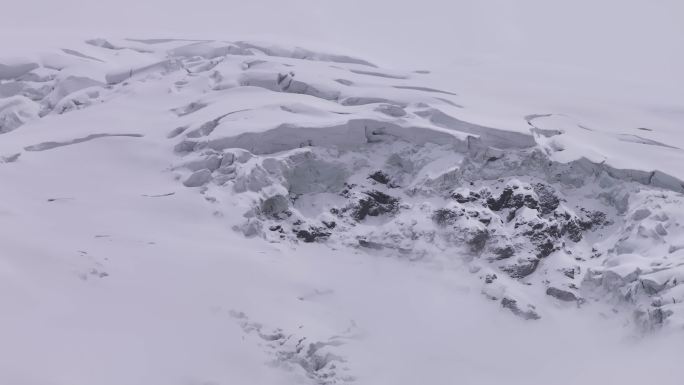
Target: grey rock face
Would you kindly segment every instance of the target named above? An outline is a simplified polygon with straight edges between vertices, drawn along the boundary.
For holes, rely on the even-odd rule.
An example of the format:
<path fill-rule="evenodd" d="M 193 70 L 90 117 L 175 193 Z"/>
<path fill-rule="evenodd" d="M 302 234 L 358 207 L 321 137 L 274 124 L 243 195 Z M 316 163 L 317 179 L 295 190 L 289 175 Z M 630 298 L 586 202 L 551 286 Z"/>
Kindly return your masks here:
<path fill-rule="evenodd" d="M 503 298 L 501 301 L 501 306 L 506 309 L 510 310 L 513 314 L 527 320 L 536 320 L 542 318 L 532 309 L 523 310 L 519 308 L 517 301 L 509 298 Z"/>
<path fill-rule="evenodd" d="M 262 215 L 269 217 L 277 218 L 286 213 L 289 207 L 289 202 L 287 198 L 282 195 L 276 195 L 265 200 L 261 205 L 260 211 Z"/>
<path fill-rule="evenodd" d="M 554 287 L 550 287 L 546 290 L 546 294 L 555 298 L 562 301 L 569 302 L 574 302 L 578 300 L 578 298 L 572 292 L 560 289 Z"/>

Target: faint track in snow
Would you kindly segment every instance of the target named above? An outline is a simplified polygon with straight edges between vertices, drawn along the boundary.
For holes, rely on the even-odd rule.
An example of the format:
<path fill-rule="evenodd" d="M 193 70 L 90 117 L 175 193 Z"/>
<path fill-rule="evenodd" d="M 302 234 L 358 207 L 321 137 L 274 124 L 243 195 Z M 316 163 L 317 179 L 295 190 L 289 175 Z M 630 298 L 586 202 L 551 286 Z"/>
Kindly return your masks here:
<path fill-rule="evenodd" d="M 27 151 L 43 151 L 65 146 L 81 143 L 96 139 L 108 137 L 132 137 L 139 138 L 145 136 L 141 134 L 93 134 L 85 137 L 73 139 L 68 141 L 58 142 L 52 141 L 39 143 L 37 144 L 28 146 L 24 148 Z"/>

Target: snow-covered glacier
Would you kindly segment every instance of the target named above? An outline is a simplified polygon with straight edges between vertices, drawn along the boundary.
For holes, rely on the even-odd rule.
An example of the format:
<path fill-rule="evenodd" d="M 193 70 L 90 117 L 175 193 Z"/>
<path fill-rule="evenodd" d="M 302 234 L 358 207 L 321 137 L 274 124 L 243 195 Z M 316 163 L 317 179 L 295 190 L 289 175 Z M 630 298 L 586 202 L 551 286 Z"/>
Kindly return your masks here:
<path fill-rule="evenodd" d="M 570 111 L 517 109 L 501 120 L 437 71 L 384 69 L 360 58 L 260 42 L 159 39 L 93 39 L 78 45 L 0 61 L 0 179 L 1 299 L 7 315 L 1 320 L 0 379 L 16 384 L 372 384 L 463 383 L 467 384 L 594 383 L 606 373 L 621 383 L 678 383 L 684 374 L 672 343 L 684 336 L 684 138 L 674 125 L 626 127 Z M 670 108 L 665 116 L 681 116 Z"/>

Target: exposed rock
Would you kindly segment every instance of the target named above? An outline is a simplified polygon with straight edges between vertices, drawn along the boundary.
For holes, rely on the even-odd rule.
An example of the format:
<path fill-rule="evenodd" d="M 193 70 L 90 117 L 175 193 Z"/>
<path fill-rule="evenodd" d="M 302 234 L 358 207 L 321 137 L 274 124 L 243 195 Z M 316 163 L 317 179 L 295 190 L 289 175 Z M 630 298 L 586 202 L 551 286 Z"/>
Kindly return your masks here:
<path fill-rule="evenodd" d="M 359 200 L 357 204 L 353 209 L 352 215 L 355 220 L 361 221 L 368 216 L 378 216 L 386 214 L 392 214 L 398 212 L 398 199 L 379 191 L 376 190 L 363 193 L 367 196 Z"/>
<path fill-rule="evenodd" d="M 506 187 L 502 193 L 500 194 L 498 198 L 491 198 L 487 199 L 487 204 L 490 209 L 494 211 L 500 211 L 503 209 L 512 209 L 516 210 L 524 206 L 533 209 L 537 209 L 537 201 L 530 191 L 515 191 L 518 190 L 511 187 Z"/>
<path fill-rule="evenodd" d="M 494 249 L 493 252 L 496 256 L 496 260 L 506 259 L 511 257 L 515 255 L 515 251 L 513 247 L 509 245 L 503 247 L 497 248 Z"/>
<path fill-rule="evenodd" d="M 553 212 L 559 207 L 560 201 L 553 190 L 548 186 L 542 183 L 538 183 L 534 185 L 534 190 L 537 195 L 539 199 L 538 203 L 541 213 L 545 215 Z"/>
<path fill-rule="evenodd" d="M 297 238 L 302 240 L 307 243 L 311 243 L 316 241 L 320 239 L 324 239 L 330 236 L 330 232 L 326 232 L 319 228 L 311 228 L 307 230 L 299 230 L 296 234 Z"/>
<path fill-rule="evenodd" d="M 579 299 L 575 296 L 575 294 L 569 291 L 564 290 L 553 287 L 550 287 L 546 290 L 546 294 L 555 298 L 562 301 L 569 302 L 575 302 Z"/>
<path fill-rule="evenodd" d="M 276 195 L 265 200 L 261 204 L 260 211 L 262 215 L 269 217 L 280 218 L 288 212 L 289 206 L 289 200 L 282 195 Z"/>
<path fill-rule="evenodd" d="M 508 298 L 503 298 L 501 301 L 501 306 L 509 310 L 514 314 L 526 320 L 536 320 L 541 318 L 533 309 L 521 310 L 518 305 L 516 300 Z"/>
<path fill-rule="evenodd" d="M 479 253 L 484 249 L 486 244 L 490 237 L 489 231 L 483 229 L 479 229 L 472 232 L 467 239 L 467 243 L 472 253 Z"/>
<path fill-rule="evenodd" d="M 358 244 L 362 247 L 370 249 L 381 250 L 385 247 L 379 243 L 375 242 L 368 241 L 363 239 L 358 239 Z"/>
<path fill-rule="evenodd" d="M 464 210 L 459 212 L 453 210 L 447 209 L 440 209 L 435 211 L 432 217 L 433 221 L 440 226 L 444 227 L 448 225 L 453 225 L 456 220 L 465 214 Z"/>
<path fill-rule="evenodd" d="M 503 266 L 501 269 L 510 275 L 510 277 L 517 279 L 525 278 L 535 272 L 540 262 L 540 260 L 535 257 L 530 257 L 522 259 L 522 258 L 517 261 L 517 263 Z"/>
<path fill-rule="evenodd" d="M 388 175 L 383 172 L 378 170 L 370 175 L 369 174 L 369 178 L 379 183 L 387 185 L 389 182 L 390 184 L 390 179 Z"/>

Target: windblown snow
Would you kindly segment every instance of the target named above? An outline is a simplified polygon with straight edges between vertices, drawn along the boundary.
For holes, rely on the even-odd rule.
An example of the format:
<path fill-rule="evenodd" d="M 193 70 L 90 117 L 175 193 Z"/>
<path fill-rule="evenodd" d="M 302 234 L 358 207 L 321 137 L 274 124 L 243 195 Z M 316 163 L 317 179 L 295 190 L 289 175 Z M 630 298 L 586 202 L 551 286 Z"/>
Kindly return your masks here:
<path fill-rule="evenodd" d="M 626 127 L 566 111 L 510 109 L 505 116 L 487 113 L 480 98 L 463 93 L 454 82 L 440 82 L 439 72 L 387 70 L 358 58 L 258 42 L 155 39 L 96 39 L 29 58 L 0 59 L 0 300 L 4 310 L 0 322 L 0 382 L 10 384 L 474 384 L 681 383 L 684 373 L 678 353 L 684 331 L 684 139 L 677 124 Z"/>

